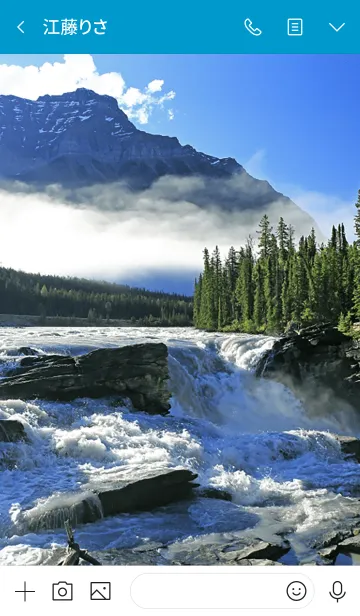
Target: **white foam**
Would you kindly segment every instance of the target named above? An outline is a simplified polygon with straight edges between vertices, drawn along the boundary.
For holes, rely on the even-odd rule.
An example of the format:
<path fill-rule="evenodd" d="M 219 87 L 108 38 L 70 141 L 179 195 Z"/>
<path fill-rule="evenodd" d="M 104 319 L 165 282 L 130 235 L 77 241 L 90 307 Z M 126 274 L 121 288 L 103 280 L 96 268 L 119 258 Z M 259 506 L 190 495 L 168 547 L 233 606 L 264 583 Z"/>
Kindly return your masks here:
<path fill-rule="evenodd" d="M 254 377 L 253 370 L 261 354 L 273 344 L 273 340 L 264 336 L 209 334 L 190 329 L 124 328 L 40 328 L 13 329 L 3 327 L 0 331 L 0 347 L 4 369 L 18 365 L 17 349 L 27 345 L 41 353 L 81 354 L 98 347 L 110 347 L 145 341 L 165 341 L 169 348 L 170 389 L 173 393 L 171 414 L 165 417 L 134 413 L 126 407 L 115 407 L 107 400 L 78 400 L 72 403 L 30 402 L 9 400 L 0 402 L 0 418 L 20 419 L 26 427 L 30 443 L 0 444 L 0 463 L 3 469 L 0 476 L 0 564 L 37 564 L 45 562 L 65 540 L 64 530 L 29 532 L 24 521 L 56 508 L 64 511 L 72 501 L 99 488 L 117 486 L 169 468 L 188 468 L 199 474 L 199 483 L 230 491 L 234 502 L 201 500 L 148 514 L 114 517 L 79 527 L 75 534 L 84 549 L 105 549 L 113 547 L 132 547 L 144 541 L 189 541 L 190 536 L 199 541 L 213 541 L 217 533 L 240 530 L 262 536 L 277 532 L 290 532 L 299 554 L 306 555 L 313 538 L 328 528 L 333 529 L 358 515 L 358 465 L 344 459 L 337 441 L 330 433 L 342 429 L 335 416 L 310 418 L 294 395 L 282 384 Z"/>

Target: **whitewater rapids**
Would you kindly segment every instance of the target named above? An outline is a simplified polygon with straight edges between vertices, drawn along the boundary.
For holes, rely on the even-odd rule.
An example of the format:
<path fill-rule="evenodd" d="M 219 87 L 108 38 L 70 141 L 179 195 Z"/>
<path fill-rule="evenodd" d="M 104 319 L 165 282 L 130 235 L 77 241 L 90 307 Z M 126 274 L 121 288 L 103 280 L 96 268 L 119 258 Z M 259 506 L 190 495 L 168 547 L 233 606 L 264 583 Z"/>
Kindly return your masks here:
<path fill-rule="evenodd" d="M 24 423 L 30 443 L 0 443 L 0 565 L 27 565 L 46 564 L 58 548 L 66 543 L 64 530 L 29 532 L 23 524 L 23 511 L 33 508 L 34 513 L 70 503 L 76 493 L 141 478 L 150 471 L 157 473 L 170 468 L 187 468 L 199 474 L 199 484 L 223 489 L 231 493 L 233 502 L 201 498 L 148 513 L 121 515 L 78 527 L 75 538 L 84 550 L 94 551 L 127 548 L 153 542 L 170 545 L 169 554 L 176 556 L 176 550 L 194 549 L 202 544 L 214 543 L 225 534 L 269 539 L 280 535 L 289 539 L 292 545 L 291 564 L 310 561 L 314 558 L 314 544 L 326 532 L 360 519 L 360 485 L 358 464 L 345 459 L 333 433 L 354 434 L 353 419 L 334 409 L 333 416 L 310 418 L 297 398 L 285 386 L 267 379 L 257 379 L 253 372 L 260 357 L 275 342 L 271 337 L 230 334 L 207 334 L 192 329 L 116 328 L 1 328 L 0 333 L 0 374 L 17 365 L 19 347 L 30 346 L 41 353 L 79 355 L 100 347 L 113 347 L 146 341 L 164 341 L 169 349 L 170 390 L 172 394 L 170 415 L 164 417 L 132 412 L 129 408 L 115 406 L 108 400 L 80 399 L 71 403 L 0 401 L 0 419 L 17 419 Z"/>

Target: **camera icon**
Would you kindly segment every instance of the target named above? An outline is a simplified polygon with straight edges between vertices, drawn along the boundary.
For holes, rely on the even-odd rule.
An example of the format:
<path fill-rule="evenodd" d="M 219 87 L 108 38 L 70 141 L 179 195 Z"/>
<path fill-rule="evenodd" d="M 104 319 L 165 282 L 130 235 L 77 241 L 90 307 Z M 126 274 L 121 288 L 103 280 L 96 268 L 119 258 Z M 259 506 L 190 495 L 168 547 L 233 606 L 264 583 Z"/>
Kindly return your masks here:
<path fill-rule="evenodd" d="M 73 601 L 73 584 L 65 582 L 60 582 L 52 585 L 52 601 Z"/>

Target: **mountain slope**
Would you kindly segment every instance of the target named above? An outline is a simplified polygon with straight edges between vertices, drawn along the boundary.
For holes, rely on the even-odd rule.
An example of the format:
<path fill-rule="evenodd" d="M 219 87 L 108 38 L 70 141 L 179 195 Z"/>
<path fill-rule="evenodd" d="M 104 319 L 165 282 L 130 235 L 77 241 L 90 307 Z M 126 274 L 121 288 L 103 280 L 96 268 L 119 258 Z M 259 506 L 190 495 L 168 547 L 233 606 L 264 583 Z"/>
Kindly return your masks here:
<path fill-rule="evenodd" d="M 202 178 L 200 185 L 182 186 L 181 195 L 177 196 L 174 190 L 173 200 L 184 198 L 202 207 L 214 205 L 227 210 L 259 210 L 259 217 L 262 210 L 276 204 L 287 222 L 309 228 L 315 223 L 310 216 L 297 207 L 291 200 L 274 190 L 267 182 L 258 180 L 250 176 L 241 165 L 231 158 L 220 159 L 197 151 L 189 145 L 182 146 L 176 138 L 150 134 L 139 130 L 131 123 L 114 98 L 85 89 L 79 89 L 74 92 L 54 96 L 46 95 L 34 101 L 12 96 L 0 96 L 0 178 L 44 185 L 56 183 L 66 187 L 76 187 L 107 182 L 121 181 L 132 190 L 148 189 L 156 180 L 165 176 Z"/>
<path fill-rule="evenodd" d="M 196 152 L 191 146 L 181 146 L 176 138 L 150 134 L 136 129 L 112 97 L 99 95 L 87 89 L 79 89 L 73 92 L 57 96 L 44 95 L 35 102 L 11 96 L 0 96 L 0 172 L 2 176 L 42 181 L 86 183 L 138 177 L 139 185 L 147 186 L 158 177 L 169 174 L 174 175 L 203 174 L 212 177 L 229 177 L 235 172 L 244 171 L 232 158 L 222 160 Z"/>

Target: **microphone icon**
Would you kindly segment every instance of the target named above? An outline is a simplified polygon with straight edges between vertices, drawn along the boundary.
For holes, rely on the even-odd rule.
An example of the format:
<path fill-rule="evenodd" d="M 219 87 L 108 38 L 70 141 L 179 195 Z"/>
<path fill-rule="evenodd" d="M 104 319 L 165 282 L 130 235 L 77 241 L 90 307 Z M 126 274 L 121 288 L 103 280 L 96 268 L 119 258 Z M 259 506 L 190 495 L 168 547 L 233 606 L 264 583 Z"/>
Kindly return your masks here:
<path fill-rule="evenodd" d="M 343 590 L 343 586 L 341 582 L 339 581 L 335 581 L 332 587 L 332 591 L 329 592 L 330 596 L 338 602 L 341 599 L 347 594 Z"/>

